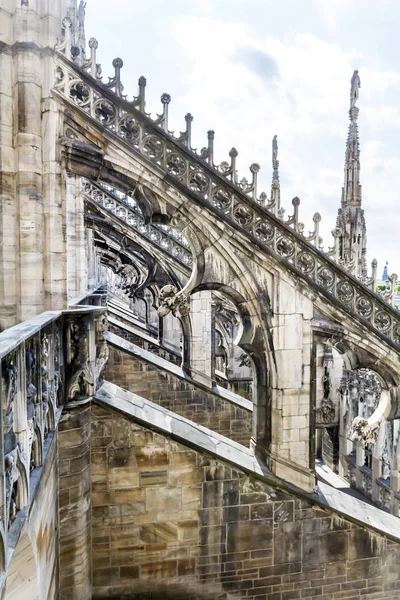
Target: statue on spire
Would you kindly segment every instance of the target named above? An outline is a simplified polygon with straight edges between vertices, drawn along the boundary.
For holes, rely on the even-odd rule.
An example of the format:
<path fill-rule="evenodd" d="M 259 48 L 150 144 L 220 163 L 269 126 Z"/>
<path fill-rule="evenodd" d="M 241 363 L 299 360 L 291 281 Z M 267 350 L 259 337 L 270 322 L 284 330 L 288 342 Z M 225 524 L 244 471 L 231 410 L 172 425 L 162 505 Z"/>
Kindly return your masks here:
<path fill-rule="evenodd" d="M 84 0 L 80 0 L 80 1 L 76 16 L 75 44 L 75 46 L 79 49 L 78 58 L 78 64 L 82 64 L 85 59 L 86 42 L 85 31 L 86 2 Z"/>
<path fill-rule="evenodd" d="M 84 25 L 85 20 L 86 4 L 87 4 L 84 0 L 80 0 L 80 3 L 78 8 L 77 15 L 79 22 L 83 27 Z"/>
<path fill-rule="evenodd" d="M 279 181 L 279 171 L 278 150 L 278 145 L 277 136 L 276 134 L 273 138 L 272 145 L 272 158 L 273 174 L 272 181 Z"/>
<path fill-rule="evenodd" d="M 355 70 L 352 77 L 351 82 L 350 103 L 350 109 L 354 108 L 356 104 L 359 97 L 359 88 L 361 87 L 361 83 L 358 70 Z"/>
<path fill-rule="evenodd" d="M 277 135 L 274 135 L 272 145 L 272 158 L 273 164 L 277 161 L 278 155 L 278 148 Z"/>

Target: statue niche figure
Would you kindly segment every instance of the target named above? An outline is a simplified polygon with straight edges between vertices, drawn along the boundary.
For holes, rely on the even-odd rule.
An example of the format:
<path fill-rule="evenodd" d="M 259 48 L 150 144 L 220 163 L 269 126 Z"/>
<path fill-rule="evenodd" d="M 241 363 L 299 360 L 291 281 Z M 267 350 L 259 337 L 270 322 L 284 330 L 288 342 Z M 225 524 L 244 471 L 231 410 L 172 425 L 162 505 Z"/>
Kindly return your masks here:
<path fill-rule="evenodd" d="M 88 397 L 89 396 L 87 386 L 89 385 L 93 385 L 93 383 L 88 380 L 85 376 L 84 372 L 82 371 L 78 378 L 79 394 L 79 399 L 83 399 Z"/>
<path fill-rule="evenodd" d="M 359 88 L 361 87 L 361 83 L 360 78 L 358 72 L 358 70 L 355 70 L 352 77 L 351 82 L 350 104 L 350 108 L 354 108 L 356 104 L 359 97 Z"/>

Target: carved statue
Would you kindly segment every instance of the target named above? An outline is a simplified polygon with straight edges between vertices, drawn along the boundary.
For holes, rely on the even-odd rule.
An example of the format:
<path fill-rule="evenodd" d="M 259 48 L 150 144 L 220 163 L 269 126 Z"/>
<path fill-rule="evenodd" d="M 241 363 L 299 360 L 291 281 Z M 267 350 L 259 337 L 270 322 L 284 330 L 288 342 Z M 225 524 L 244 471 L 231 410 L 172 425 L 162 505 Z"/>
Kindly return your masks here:
<path fill-rule="evenodd" d="M 362 417 L 358 416 L 353 420 L 351 428 L 350 435 L 350 439 L 355 442 L 362 441 L 369 443 L 375 443 L 376 441 L 380 425 L 380 423 L 375 423 L 371 425 L 368 420 Z"/>
<path fill-rule="evenodd" d="M 88 396 L 87 389 L 87 385 L 93 385 L 93 383 L 88 380 L 85 376 L 84 372 L 82 371 L 78 379 L 79 393 L 80 399 L 85 398 Z"/>
<path fill-rule="evenodd" d="M 80 2 L 77 13 L 77 16 L 81 24 L 84 24 L 85 17 L 86 11 L 86 4 L 87 4 L 84 0 L 80 0 Z"/>
<path fill-rule="evenodd" d="M 324 375 L 322 379 L 324 394 L 324 399 L 328 399 L 330 395 L 330 378 L 327 366 L 325 366 L 325 370 Z"/>
<path fill-rule="evenodd" d="M 172 285 L 167 285 L 162 288 L 159 296 L 160 304 L 159 308 L 157 312 L 160 317 L 166 317 L 170 312 L 177 317 L 184 317 L 188 315 L 190 311 L 190 307 L 186 296 L 182 294 L 178 294 L 178 289 Z"/>
<path fill-rule="evenodd" d="M 46 403 L 47 403 L 49 399 L 48 388 L 48 375 L 49 371 L 47 367 L 43 364 L 42 365 L 41 369 L 42 391 L 42 401 Z"/>
<path fill-rule="evenodd" d="M 318 424 L 326 424 L 326 425 L 335 423 L 336 411 L 332 402 L 329 398 L 322 400 L 321 407 L 317 410 L 316 419 Z"/>
<path fill-rule="evenodd" d="M 278 158 L 278 147 L 277 136 L 276 134 L 273 138 L 272 147 L 272 158 L 273 164 L 275 164 Z"/>
<path fill-rule="evenodd" d="M 236 359 L 239 364 L 238 366 L 241 367 L 245 366 L 243 367 L 251 368 L 252 366 L 251 360 L 247 353 L 244 352 Z"/>
<path fill-rule="evenodd" d="M 17 379 L 17 371 L 16 367 L 12 362 L 6 367 L 7 389 L 7 405 L 6 412 L 8 413 L 11 409 L 12 403 L 14 399 L 16 393 Z"/>
<path fill-rule="evenodd" d="M 359 88 L 361 87 L 361 83 L 360 78 L 358 72 L 358 70 L 355 70 L 352 77 L 351 82 L 350 104 L 350 108 L 354 108 L 356 104 L 359 97 Z"/>
<path fill-rule="evenodd" d="M 100 377 L 102 371 L 108 359 L 109 355 L 109 350 L 107 342 L 105 336 L 108 330 L 108 319 L 106 314 L 101 316 L 97 326 L 97 338 L 96 343 L 97 347 L 96 366 L 96 380 L 98 381 Z"/>
<path fill-rule="evenodd" d="M 13 498 L 14 469 L 14 458 L 11 454 L 5 457 L 5 473 L 6 495 L 6 506 L 8 507 L 9 527 L 16 516 L 16 507 L 15 498 Z"/>
<path fill-rule="evenodd" d="M 29 348 L 26 350 L 27 368 L 27 377 L 28 383 L 32 382 L 35 369 L 36 365 L 36 352 L 34 348 Z"/>
<path fill-rule="evenodd" d="M 92 368 L 89 362 L 89 332 L 88 330 L 89 324 L 87 316 L 74 316 L 70 323 L 70 347 L 69 351 L 70 357 L 67 362 L 65 381 L 66 394 L 69 401 L 80 399 L 89 395 L 86 388 L 86 384 L 94 385 L 86 377 L 93 378 Z"/>
<path fill-rule="evenodd" d="M 83 64 L 85 57 L 86 40 L 85 35 L 85 24 L 86 2 L 81 0 L 76 14 L 76 23 L 74 39 L 75 37 L 75 45 L 71 48 L 71 52 L 74 58 L 79 64 Z"/>

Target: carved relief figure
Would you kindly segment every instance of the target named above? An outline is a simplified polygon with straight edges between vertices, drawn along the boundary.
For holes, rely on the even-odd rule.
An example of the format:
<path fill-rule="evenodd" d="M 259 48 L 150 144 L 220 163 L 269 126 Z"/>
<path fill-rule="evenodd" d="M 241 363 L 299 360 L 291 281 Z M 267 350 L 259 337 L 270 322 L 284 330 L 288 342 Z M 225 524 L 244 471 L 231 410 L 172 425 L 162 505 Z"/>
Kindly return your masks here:
<path fill-rule="evenodd" d="M 184 317 L 188 315 L 190 311 L 190 307 L 186 296 L 182 294 L 178 294 L 178 289 L 172 285 L 167 285 L 162 288 L 159 296 L 160 304 L 159 308 L 157 312 L 160 317 L 164 317 L 170 313 L 177 317 Z"/>

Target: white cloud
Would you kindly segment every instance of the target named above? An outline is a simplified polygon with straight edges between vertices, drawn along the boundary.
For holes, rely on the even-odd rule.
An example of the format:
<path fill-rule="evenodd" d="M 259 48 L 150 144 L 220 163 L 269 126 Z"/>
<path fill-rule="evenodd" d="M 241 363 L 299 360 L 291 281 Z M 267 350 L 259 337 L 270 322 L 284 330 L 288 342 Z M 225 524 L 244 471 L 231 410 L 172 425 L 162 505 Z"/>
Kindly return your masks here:
<path fill-rule="evenodd" d="M 353 8 L 355 3 L 354 0 L 314 0 L 314 4 L 315 8 L 319 11 L 323 18 L 328 22 L 330 26 L 336 26 L 340 18 L 341 17 L 348 12 Z"/>
<path fill-rule="evenodd" d="M 364 113 L 369 126 L 374 133 L 380 131 L 386 127 L 400 128 L 400 108 L 393 106 L 381 106 L 378 108 L 375 106 L 368 106 L 363 109 L 363 113 Z"/>
<path fill-rule="evenodd" d="M 298 35 L 285 43 L 271 36 L 256 40 L 249 36 L 244 26 L 191 17 L 181 19 L 175 24 L 173 33 L 190 61 L 191 71 L 183 73 L 185 94 L 176 100 L 190 109 L 203 132 L 214 126 L 216 130 L 216 148 L 221 150 L 221 141 L 230 140 L 229 146 L 224 144 L 225 153 L 234 144 L 245 157 L 241 164 L 248 165 L 253 161 L 261 162 L 263 168 L 261 179 L 268 191 L 270 180 L 271 140 L 274 133 L 279 135 L 282 178 L 289 183 L 282 193 L 288 212 L 292 211 L 290 201 L 295 194 L 303 197 L 302 210 L 308 223 L 317 209 L 318 198 L 332 195 L 337 197 L 336 211 L 340 200 L 342 174 L 340 161 L 338 171 L 333 170 L 320 154 L 324 138 L 334 136 L 344 148 L 347 126 L 348 92 L 355 52 L 345 53 L 339 45 L 325 42 L 310 34 Z M 262 52 L 275 61 L 279 75 L 269 78 L 250 68 L 244 59 L 248 50 Z M 207 35 L 207 43 L 198 53 L 198 45 Z M 223 160 L 225 156 L 220 150 L 218 158 Z"/>

